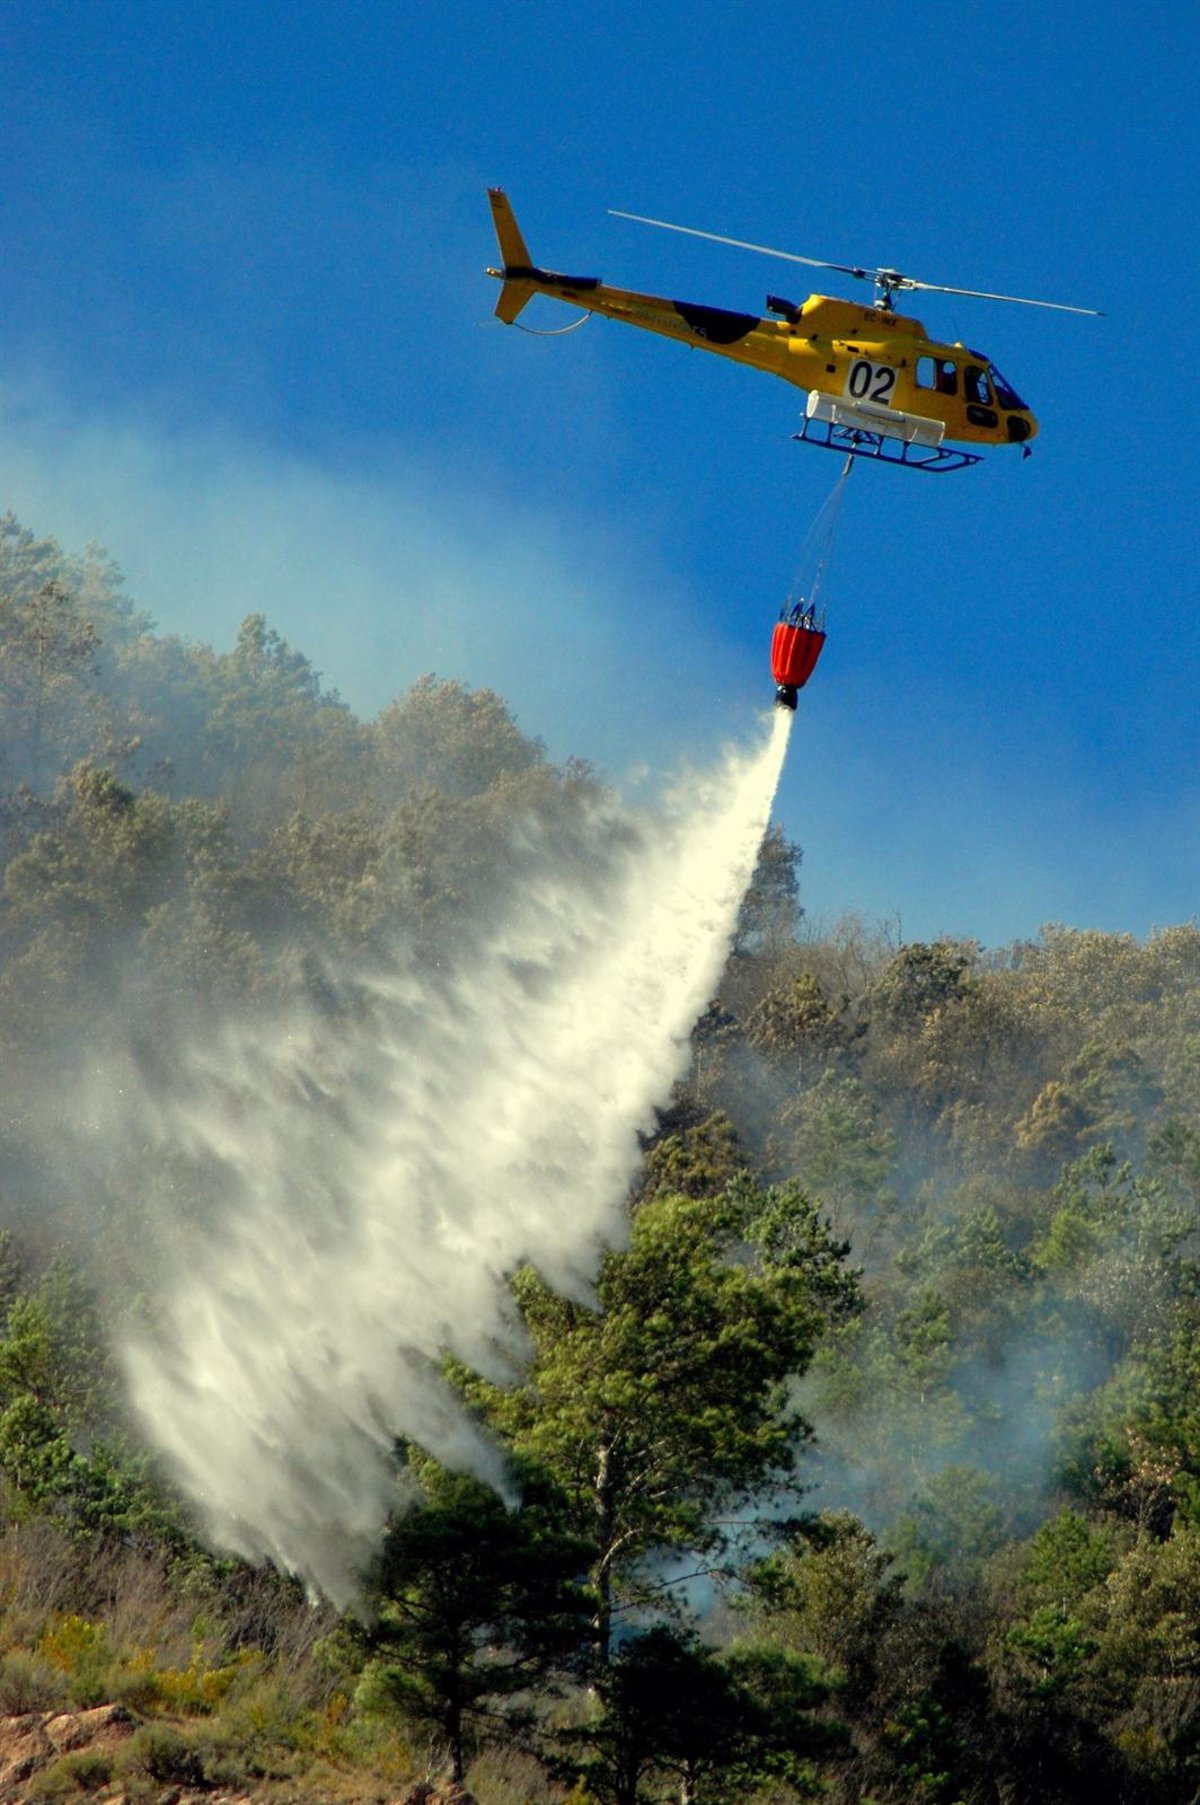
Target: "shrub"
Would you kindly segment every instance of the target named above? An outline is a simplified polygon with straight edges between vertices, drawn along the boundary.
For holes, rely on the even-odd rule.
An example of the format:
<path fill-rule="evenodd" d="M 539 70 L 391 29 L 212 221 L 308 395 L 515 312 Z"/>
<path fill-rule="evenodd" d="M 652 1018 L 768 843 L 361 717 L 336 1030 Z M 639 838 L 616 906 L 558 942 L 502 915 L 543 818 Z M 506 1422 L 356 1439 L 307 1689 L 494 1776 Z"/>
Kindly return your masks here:
<path fill-rule="evenodd" d="M 128 1740 L 120 1752 L 116 1765 L 119 1774 L 125 1778 L 144 1775 L 165 1785 L 193 1785 L 203 1783 L 205 1777 L 203 1761 L 197 1750 L 179 1731 L 164 1723 L 148 1723 L 140 1726 Z"/>
<path fill-rule="evenodd" d="M 67 1677 L 71 1698 L 84 1709 L 106 1702 L 109 1694 L 113 1654 L 105 1626 L 74 1614 L 52 1620 L 39 1639 L 38 1653 Z"/>
<path fill-rule="evenodd" d="M 0 1715 L 9 1716 L 51 1710 L 62 1704 L 68 1696 L 67 1681 L 60 1669 L 43 1655 L 17 1650 L 0 1657 Z"/>
<path fill-rule="evenodd" d="M 77 1799 L 79 1795 L 97 1792 L 108 1785 L 112 1777 L 113 1767 L 112 1759 L 102 1752 L 84 1749 L 67 1754 L 30 1779 L 26 1796 L 32 1805 L 61 1805 L 62 1801 Z"/>
<path fill-rule="evenodd" d="M 597 1805 L 580 1781 L 564 1800 L 564 1787 L 549 1777 L 544 1766 L 532 1755 L 518 1748 L 502 1746 L 484 1750 L 473 1762 L 466 1777 L 467 1790 L 488 1805 Z"/>

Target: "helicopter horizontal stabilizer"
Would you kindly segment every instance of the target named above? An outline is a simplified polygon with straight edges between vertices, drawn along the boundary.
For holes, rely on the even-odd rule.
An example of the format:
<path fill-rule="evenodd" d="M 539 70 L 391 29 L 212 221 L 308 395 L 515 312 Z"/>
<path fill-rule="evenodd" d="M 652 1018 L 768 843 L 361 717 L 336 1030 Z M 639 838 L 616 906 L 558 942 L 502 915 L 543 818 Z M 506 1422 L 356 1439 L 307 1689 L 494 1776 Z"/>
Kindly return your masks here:
<path fill-rule="evenodd" d="M 505 323 L 513 323 L 526 304 L 536 292 L 535 283 L 526 279 L 505 279 L 495 308 L 495 316 Z"/>

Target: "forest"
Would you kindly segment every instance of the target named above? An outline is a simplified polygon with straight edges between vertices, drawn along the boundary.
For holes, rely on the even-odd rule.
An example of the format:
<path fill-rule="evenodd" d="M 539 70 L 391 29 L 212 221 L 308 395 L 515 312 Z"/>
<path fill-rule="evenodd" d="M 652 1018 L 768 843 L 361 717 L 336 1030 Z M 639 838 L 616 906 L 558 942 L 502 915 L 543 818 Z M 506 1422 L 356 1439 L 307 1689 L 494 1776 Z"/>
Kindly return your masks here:
<path fill-rule="evenodd" d="M 497 1373 L 445 1351 L 437 1378 L 503 1466 L 503 1488 L 397 1437 L 393 1507 L 346 1606 L 274 1563 L 228 1553 L 129 1403 L 119 1348 L 156 1313 L 155 1258 L 167 1216 L 201 1233 L 211 1208 L 203 1170 L 127 1128 L 103 1159 L 82 1153 L 75 1126 L 97 1110 L 95 1075 L 132 1060 L 166 1073 L 197 1033 L 335 1003 L 340 973 L 452 969 L 466 930 L 520 889 L 532 834 L 580 850 L 607 792 L 603 775 L 579 762 L 556 766 L 496 693 L 428 676 L 362 722 L 259 614 L 224 652 L 158 632 L 98 547 L 73 554 L 7 516 L 0 534 L 0 1716 L 123 1705 L 135 1727 L 116 1753 L 66 1753 L 12 1797 L 161 1799 L 190 1787 L 278 1801 L 390 1801 L 423 1780 L 466 1789 L 483 1805 L 794 1805 L 1054 1805 L 1087 1798 L 1185 1805 L 1200 1782 L 1200 927 L 1166 925 L 1145 939 L 1061 925 L 1000 949 L 957 938 L 906 944 L 887 924 L 806 922 L 799 847 L 770 829 L 717 991 L 692 1033 L 690 1068 L 648 1131 L 621 1242 L 600 1252 L 590 1295 L 527 1262 L 504 1274 L 523 1349 L 520 1371 Z"/>

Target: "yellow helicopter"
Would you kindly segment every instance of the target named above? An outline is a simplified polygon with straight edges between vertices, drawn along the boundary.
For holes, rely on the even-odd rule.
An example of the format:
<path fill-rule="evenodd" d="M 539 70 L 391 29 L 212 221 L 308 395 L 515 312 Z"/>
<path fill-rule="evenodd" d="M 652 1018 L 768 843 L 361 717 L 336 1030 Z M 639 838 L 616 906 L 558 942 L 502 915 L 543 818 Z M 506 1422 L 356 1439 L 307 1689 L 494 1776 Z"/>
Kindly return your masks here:
<path fill-rule="evenodd" d="M 502 282 L 495 315 L 510 325 L 537 293 L 572 303 L 586 315 L 601 314 L 776 375 L 807 391 L 804 421 L 795 438 L 851 456 L 867 457 L 932 473 L 958 469 L 980 462 L 980 455 L 960 446 L 1027 445 L 1039 429 L 1034 415 L 985 353 L 931 340 L 920 321 L 895 312 L 894 295 L 917 290 L 1004 301 L 1099 317 L 1096 310 L 917 281 L 891 268 L 863 268 L 826 262 L 673 223 L 615 211 L 616 216 L 872 282 L 876 297 L 871 307 L 814 293 L 800 305 L 770 294 L 765 301 L 770 318 L 616 288 L 596 278 L 561 274 L 535 265 L 504 190 L 488 189 L 503 267 L 486 272 Z"/>

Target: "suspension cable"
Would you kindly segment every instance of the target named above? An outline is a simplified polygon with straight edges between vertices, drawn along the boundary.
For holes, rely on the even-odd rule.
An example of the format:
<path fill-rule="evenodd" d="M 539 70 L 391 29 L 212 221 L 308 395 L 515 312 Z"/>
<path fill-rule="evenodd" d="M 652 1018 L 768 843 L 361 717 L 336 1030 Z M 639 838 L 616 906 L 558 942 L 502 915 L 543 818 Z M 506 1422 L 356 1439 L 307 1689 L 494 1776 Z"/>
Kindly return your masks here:
<path fill-rule="evenodd" d="M 844 492 L 854 461 L 849 455 L 831 491 L 819 509 L 805 537 L 793 586 L 784 608 L 785 615 L 793 606 L 803 605 L 815 611 L 819 606 L 821 592 L 832 555 Z"/>

